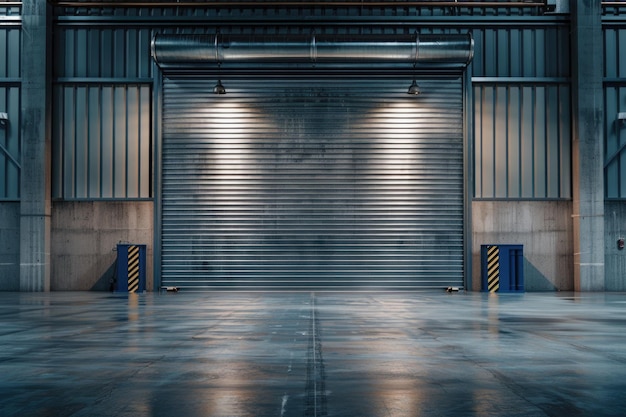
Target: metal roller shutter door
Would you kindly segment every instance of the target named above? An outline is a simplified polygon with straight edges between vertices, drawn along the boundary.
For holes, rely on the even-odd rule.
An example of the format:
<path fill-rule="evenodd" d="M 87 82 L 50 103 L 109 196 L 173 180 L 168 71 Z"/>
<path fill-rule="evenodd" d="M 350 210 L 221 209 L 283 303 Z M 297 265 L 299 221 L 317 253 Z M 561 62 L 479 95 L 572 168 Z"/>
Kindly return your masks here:
<path fill-rule="evenodd" d="M 386 79 L 364 80 L 338 79 L 300 80 L 224 80 L 228 93 L 219 97 L 212 93 L 215 80 L 180 78 L 165 78 L 163 88 L 162 192 L 161 199 L 161 261 L 162 285 L 196 289 L 417 289 L 463 286 L 463 108 L 461 79 L 418 80 L 425 93 L 416 97 L 405 94 L 410 80 Z"/>

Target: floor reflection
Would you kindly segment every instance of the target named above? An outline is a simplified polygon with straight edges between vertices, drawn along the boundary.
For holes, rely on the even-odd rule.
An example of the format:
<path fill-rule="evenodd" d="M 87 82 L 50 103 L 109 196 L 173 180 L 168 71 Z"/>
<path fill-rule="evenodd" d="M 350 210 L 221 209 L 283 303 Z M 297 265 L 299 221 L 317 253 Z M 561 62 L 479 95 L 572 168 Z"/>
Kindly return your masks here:
<path fill-rule="evenodd" d="M 159 417 L 163 416 L 258 417 L 305 417 L 310 416 L 353 417 L 621 415 L 626 406 L 626 359 L 625 342 L 626 295 L 579 295 L 575 297 L 549 294 L 512 295 L 421 293 L 241 293 L 112 295 L 96 293 L 0 294 L 0 364 L 3 376 L 0 380 L 0 415 L 5 416 L 70 416 Z"/>

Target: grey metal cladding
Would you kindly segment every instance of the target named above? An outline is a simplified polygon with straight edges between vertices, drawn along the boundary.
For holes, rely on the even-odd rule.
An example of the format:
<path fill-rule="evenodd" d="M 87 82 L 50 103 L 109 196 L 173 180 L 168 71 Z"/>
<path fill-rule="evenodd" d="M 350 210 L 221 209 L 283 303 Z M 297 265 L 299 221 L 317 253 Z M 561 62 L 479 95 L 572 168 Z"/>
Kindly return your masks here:
<path fill-rule="evenodd" d="M 0 86 L 0 111 L 7 114 L 9 120 L 3 120 L 0 124 L 0 200 L 18 200 L 20 196 L 21 149 L 20 132 L 20 90 L 19 86 Z"/>
<path fill-rule="evenodd" d="M 20 109 L 21 43 L 21 28 L 13 26 L 1 26 L 0 31 L 0 112 L 7 114 L 8 119 L 0 122 L 0 200 L 10 201 L 20 199 L 21 148 L 20 131 Z"/>
<path fill-rule="evenodd" d="M 478 83 L 474 85 L 474 113 L 475 197 L 487 199 L 496 198 L 550 199 L 571 198 L 571 163 L 570 88 L 567 83 L 551 83 L 534 84 Z"/>
<path fill-rule="evenodd" d="M 605 109 L 604 113 L 605 121 L 604 138 L 605 159 L 604 163 L 605 173 L 605 198 L 610 199 L 626 199 L 626 123 L 617 116 L 626 110 L 626 54 L 622 53 L 626 44 L 626 28 L 619 26 L 604 26 L 604 62 L 605 74 L 604 101 Z"/>
<path fill-rule="evenodd" d="M 71 199 L 132 199 L 152 197 L 152 145 L 151 110 L 152 90 L 150 85 L 84 84 L 55 84 L 53 91 L 53 119 L 60 122 L 53 125 L 52 135 L 53 139 L 52 150 L 53 171 L 52 194 L 54 198 Z"/>

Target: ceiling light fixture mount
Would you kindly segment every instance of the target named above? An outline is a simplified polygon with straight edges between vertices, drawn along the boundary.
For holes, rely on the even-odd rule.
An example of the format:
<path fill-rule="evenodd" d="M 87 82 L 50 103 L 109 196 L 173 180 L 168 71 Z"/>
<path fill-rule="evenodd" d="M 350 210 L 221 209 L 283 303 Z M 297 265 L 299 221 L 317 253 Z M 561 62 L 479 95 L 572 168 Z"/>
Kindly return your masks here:
<path fill-rule="evenodd" d="M 415 79 L 413 79 L 412 83 L 408 89 L 407 94 L 412 95 L 419 95 L 421 94 L 421 90 L 417 83 Z"/>
<path fill-rule="evenodd" d="M 221 80 L 218 80 L 217 84 L 214 86 L 213 91 L 214 94 L 223 95 L 221 94 L 226 94 L 226 90 L 222 83 L 221 84 Z"/>

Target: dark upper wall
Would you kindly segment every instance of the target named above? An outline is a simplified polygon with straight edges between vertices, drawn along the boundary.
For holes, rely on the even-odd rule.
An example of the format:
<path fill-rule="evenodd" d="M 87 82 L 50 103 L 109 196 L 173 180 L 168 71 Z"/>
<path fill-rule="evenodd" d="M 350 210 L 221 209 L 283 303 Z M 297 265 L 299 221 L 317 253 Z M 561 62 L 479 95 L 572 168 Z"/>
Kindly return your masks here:
<path fill-rule="evenodd" d="M 116 88 L 150 88 L 152 65 L 149 50 L 149 42 L 153 32 L 213 33 L 217 30 L 227 33 L 285 34 L 290 33 L 412 33 L 417 29 L 422 33 L 473 33 L 476 47 L 472 71 L 474 78 L 476 141 L 476 196 L 482 198 L 570 198 L 569 59 L 569 23 L 567 17 L 556 15 L 543 15 L 537 7 L 503 8 L 320 7 L 198 8 L 171 8 L 71 9 L 58 10 L 55 26 L 55 48 L 58 52 L 54 67 L 57 80 L 55 91 L 55 120 L 63 120 L 63 126 L 54 131 L 54 196 L 64 198 L 119 197 L 147 197 L 139 190 L 112 190 L 108 184 L 116 184 L 116 178 L 105 178 L 116 173 L 113 152 L 106 153 L 113 161 L 105 161 L 92 154 L 111 142 L 119 143 L 114 149 L 125 149 L 122 139 L 129 143 L 145 143 L 146 138 L 133 127 L 126 138 L 99 130 L 89 131 L 85 125 L 108 126 L 112 120 L 118 127 L 139 116 L 135 110 L 149 108 L 150 101 L 141 101 L 129 107 L 126 101 L 105 114 Z M 131 154 L 137 158 L 135 166 L 149 167 L 149 153 Z M 128 172 L 134 178 L 143 178 L 148 174 Z M 94 180 L 84 180 L 85 173 L 91 173 Z M 94 168 L 89 159 L 101 164 Z M 120 156 L 128 159 L 129 152 Z"/>
<path fill-rule="evenodd" d="M 3 20 L 0 25 L 0 112 L 7 113 L 10 121 L 0 122 L 0 200 L 19 200 L 19 180 L 21 143 L 20 138 L 20 103 L 21 49 L 20 8 L 16 6 L 4 6 L 0 5 L 0 16 Z"/>
<path fill-rule="evenodd" d="M 604 55 L 604 74 L 605 138 L 604 146 L 605 152 L 605 198 L 610 199 L 626 199 L 626 120 L 618 119 L 618 113 L 626 111 L 626 56 L 623 52 L 626 47 L 626 19 L 625 8 L 619 9 L 622 13 L 616 15 L 615 13 L 606 15 L 603 21 L 605 54 Z"/>
<path fill-rule="evenodd" d="M 480 198 L 571 199 L 570 168 L 570 68 L 569 15 L 545 14 L 537 7 L 438 8 L 392 7 L 390 1 L 387 7 L 236 7 L 219 9 L 210 7 L 118 8 L 56 8 L 54 22 L 53 197 L 68 199 L 149 198 L 153 197 L 152 182 L 153 111 L 152 94 L 153 69 L 149 48 L 150 39 L 155 31 L 199 33 L 219 31 L 237 33 L 308 33 L 314 30 L 320 33 L 412 33 L 416 28 L 423 32 L 472 32 L 476 45 L 472 68 L 474 101 L 475 173 L 475 197 Z M 606 197 L 612 199 L 626 199 L 626 137 L 616 115 L 626 109 L 626 56 L 618 52 L 626 41 L 626 8 L 606 7 L 603 21 L 605 30 L 605 101 Z M 19 105 L 20 7 L 14 6 L 0 7 L 0 12 L 9 18 L 0 28 L 0 57 L 4 56 L 5 65 L 0 65 L 0 109 L 12 115 L 8 126 L 0 129 L 0 200 L 19 199 Z"/>

